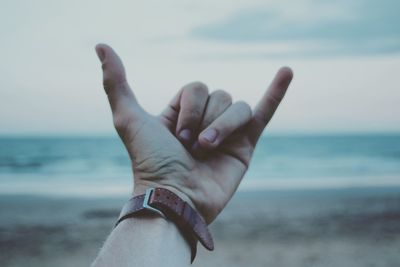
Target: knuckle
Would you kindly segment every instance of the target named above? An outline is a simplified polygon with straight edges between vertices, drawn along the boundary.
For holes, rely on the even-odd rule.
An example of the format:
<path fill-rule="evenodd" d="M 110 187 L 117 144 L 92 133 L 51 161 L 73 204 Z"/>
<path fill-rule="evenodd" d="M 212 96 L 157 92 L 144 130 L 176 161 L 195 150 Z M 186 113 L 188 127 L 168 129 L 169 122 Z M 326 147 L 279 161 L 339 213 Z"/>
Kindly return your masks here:
<path fill-rule="evenodd" d="M 107 62 L 103 62 L 101 66 L 102 70 L 104 71 L 108 69 L 109 69 L 109 64 Z"/>
<path fill-rule="evenodd" d="M 106 77 L 103 81 L 103 87 L 106 93 L 108 94 L 113 87 L 113 81 L 107 78 Z"/>
<path fill-rule="evenodd" d="M 202 113 L 200 110 L 196 109 L 187 109 L 189 110 L 182 111 L 178 124 L 180 126 L 176 127 L 180 129 L 186 128 L 190 128 L 195 127 L 195 126 L 199 121 L 202 115 Z"/>
<path fill-rule="evenodd" d="M 198 109 L 192 109 L 187 112 L 187 116 L 189 120 L 192 119 L 196 119 L 201 117 L 202 116 L 202 112 Z"/>
<path fill-rule="evenodd" d="M 282 98 L 277 97 L 271 94 L 268 94 L 267 96 L 267 100 L 268 102 L 273 104 L 274 105 L 279 105 L 280 101 L 281 103 Z"/>
<path fill-rule="evenodd" d="M 254 114 L 254 118 L 257 124 L 262 126 L 265 127 L 265 126 L 268 122 L 269 121 L 266 115 L 261 113 L 262 112 L 257 112 Z"/>
<path fill-rule="evenodd" d="M 117 75 L 104 75 L 103 80 L 103 86 L 106 92 L 115 88 L 123 86 L 126 84 L 126 80 L 124 75 L 119 75 L 119 74 Z"/>
<path fill-rule="evenodd" d="M 113 122 L 115 129 L 119 132 L 123 132 L 125 128 L 126 128 L 128 123 L 126 117 L 119 114 L 114 114 L 113 117 Z"/>
<path fill-rule="evenodd" d="M 185 87 L 186 90 L 191 92 L 197 95 L 197 94 L 200 95 L 208 94 L 208 88 L 204 83 L 197 81 L 191 83 L 186 86 Z"/>
<path fill-rule="evenodd" d="M 247 116 L 251 116 L 252 113 L 251 108 L 249 104 L 243 101 L 239 101 L 237 102 L 236 103 L 237 107 L 241 114 L 242 113 L 243 113 L 247 115 Z"/>
<path fill-rule="evenodd" d="M 216 98 L 219 101 L 223 103 L 230 104 L 232 103 L 232 98 L 230 94 L 225 91 L 221 89 L 219 89 L 215 91 L 211 94 L 211 96 Z"/>

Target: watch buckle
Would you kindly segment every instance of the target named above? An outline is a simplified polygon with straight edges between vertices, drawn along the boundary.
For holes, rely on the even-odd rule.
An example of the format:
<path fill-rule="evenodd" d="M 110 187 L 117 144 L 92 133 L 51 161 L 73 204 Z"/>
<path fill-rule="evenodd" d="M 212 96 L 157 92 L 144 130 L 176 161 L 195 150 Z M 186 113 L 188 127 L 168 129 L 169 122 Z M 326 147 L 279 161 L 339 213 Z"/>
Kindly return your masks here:
<path fill-rule="evenodd" d="M 143 208 L 145 208 L 145 209 L 153 212 L 156 213 L 164 218 L 166 218 L 164 214 L 159 210 L 149 205 L 151 204 L 149 203 L 152 195 L 155 190 L 155 188 L 149 188 L 147 189 L 146 190 L 145 195 L 143 203 Z"/>

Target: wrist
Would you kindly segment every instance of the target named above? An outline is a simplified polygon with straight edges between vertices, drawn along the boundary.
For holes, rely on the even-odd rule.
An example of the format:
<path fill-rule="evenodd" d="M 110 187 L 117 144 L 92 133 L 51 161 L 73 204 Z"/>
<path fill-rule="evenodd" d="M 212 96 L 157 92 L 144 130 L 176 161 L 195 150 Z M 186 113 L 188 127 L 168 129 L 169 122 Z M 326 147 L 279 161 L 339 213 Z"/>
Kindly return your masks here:
<path fill-rule="evenodd" d="M 214 248 L 213 240 L 211 235 L 204 220 L 197 211 L 192 208 L 189 203 L 184 200 L 179 196 L 170 190 L 164 187 L 158 187 L 154 188 L 148 188 L 144 194 L 140 194 L 133 197 L 125 204 L 121 212 L 118 220 L 116 226 L 126 219 L 131 218 L 144 212 L 151 212 L 159 215 L 176 224 L 176 225 L 180 230 L 190 246 L 192 251 L 192 261 L 194 260 L 196 253 L 197 241 L 199 241 L 203 246 L 209 250 L 213 250 Z M 136 193 L 141 193 L 142 187 L 136 187 Z"/>
<path fill-rule="evenodd" d="M 149 182 L 145 184 L 141 183 L 134 183 L 133 196 L 136 196 L 145 194 L 147 189 L 152 188 L 161 188 L 168 189 L 190 205 L 194 210 L 200 214 L 195 204 L 191 199 L 188 194 L 183 192 L 176 187 L 168 185 L 160 185 L 156 183 L 150 182 Z"/>

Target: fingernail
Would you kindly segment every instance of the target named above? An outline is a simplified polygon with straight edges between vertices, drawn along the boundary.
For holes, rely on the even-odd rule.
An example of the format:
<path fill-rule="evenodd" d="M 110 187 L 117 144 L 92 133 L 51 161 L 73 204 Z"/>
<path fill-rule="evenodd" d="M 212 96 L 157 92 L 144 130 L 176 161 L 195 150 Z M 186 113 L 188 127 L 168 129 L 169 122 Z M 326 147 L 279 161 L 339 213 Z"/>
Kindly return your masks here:
<path fill-rule="evenodd" d="M 100 60 L 101 61 L 105 60 L 104 59 L 105 55 L 104 49 L 100 48 L 102 47 L 96 46 L 96 49 L 95 49 L 98 56 Z"/>
<path fill-rule="evenodd" d="M 179 133 L 179 137 L 182 139 L 186 141 L 190 141 L 191 139 L 191 131 L 189 129 L 185 129 L 183 130 Z"/>
<path fill-rule="evenodd" d="M 216 140 L 218 132 L 214 129 L 209 129 L 207 130 L 201 134 L 202 139 L 203 138 L 210 143 L 212 143 Z"/>

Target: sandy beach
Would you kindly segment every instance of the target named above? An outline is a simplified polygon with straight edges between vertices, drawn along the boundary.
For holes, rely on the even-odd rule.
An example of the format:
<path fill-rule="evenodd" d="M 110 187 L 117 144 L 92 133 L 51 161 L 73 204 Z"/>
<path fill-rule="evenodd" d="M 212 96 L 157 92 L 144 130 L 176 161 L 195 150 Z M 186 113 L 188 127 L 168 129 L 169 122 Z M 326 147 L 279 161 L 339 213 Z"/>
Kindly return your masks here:
<path fill-rule="evenodd" d="M 286 266 L 400 266 L 400 188 L 347 189 L 243 192 L 237 194 L 225 210 L 211 226 L 216 245 L 215 252 L 210 253 L 199 247 L 199 255 L 193 266 Z M 40 267 L 55 266 L 89 266 L 112 227 L 120 208 L 124 202 L 125 198 L 70 198 L 14 195 L 0 195 L 0 266 L 8 267 L 25 266 Z"/>

